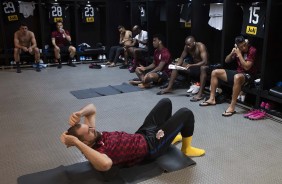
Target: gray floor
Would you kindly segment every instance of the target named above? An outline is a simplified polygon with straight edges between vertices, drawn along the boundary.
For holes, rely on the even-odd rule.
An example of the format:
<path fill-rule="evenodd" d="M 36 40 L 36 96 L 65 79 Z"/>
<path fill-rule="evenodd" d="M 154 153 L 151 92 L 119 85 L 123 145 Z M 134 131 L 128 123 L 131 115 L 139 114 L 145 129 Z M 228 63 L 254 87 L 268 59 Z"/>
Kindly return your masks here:
<path fill-rule="evenodd" d="M 185 95 L 185 90 L 177 90 L 172 94 L 164 96 L 154 95 L 159 89 L 155 88 L 143 91 L 116 95 L 79 100 L 70 94 L 70 91 L 110 85 L 118 85 L 136 76 L 118 68 L 88 69 L 87 63 L 74 68 L 64 66 L 60 71 L 54 67 L 45 69 L 39 73 L 27 68 L 20 75 L 11 69 L 0 71 L 0 91 L 1 97 L 0 102 L 1 122 L 0 135 L 1 141 L 0 164 L 0 180 L 2 184 L 15 184 L 18 176 L 54 168 L 60 165 L 68 165 L 86 160 L 76 148 L 66 148 L 59 140 L 60 134 L 68 128 L 68 118 L 71 112 L 77 110 L 88 103 L 94 103 L 97 107 L 97 125 L 100 130 L 124 130 L 130 132 L 134 132 L 157 101 L 164 97 L 168 97 L 172 100 L 174 111 L 183 106 L 190 108 L 194 112 L 196 121 L 193 139 L 193 145 L 206 149 L 206 156 L 193 159 L 197 162 L 195 166 L 148 180 L 142 183 L 168 183 L 219 184 L 236 184 L 240 183 L 255 184 L 282 184 L 282 124 L 269 119 L 256 121 L 245 119 L 241 115 L 247 111 L 237 106 L 238 114 L 228 118 L 222 117 L 221 113 L 228 107 L 227 103 L 209 107 L 199 107 L 198 103 L 192 103 Z"/>

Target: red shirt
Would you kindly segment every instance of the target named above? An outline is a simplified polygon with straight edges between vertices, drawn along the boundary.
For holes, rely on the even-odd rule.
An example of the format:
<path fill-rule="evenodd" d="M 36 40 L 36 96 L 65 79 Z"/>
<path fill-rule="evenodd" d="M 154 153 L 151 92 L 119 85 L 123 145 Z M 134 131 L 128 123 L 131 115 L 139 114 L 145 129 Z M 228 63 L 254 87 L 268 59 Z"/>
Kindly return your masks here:
<path fill-rule="evenodd" d="M 69 41 L 64 37 L 62 33 L 56 30 L 57 31 L 54 31 L 52 32 L 52 36 L 50 37 L 55 38 L 55 42 L 58 47 L 62 47 L 70 45 Z M 65 30 L 66 35 L 70 36 L 68 35 L 70 35 L 68 31 Z"/>
<path fill-rule="evenodd" d="M 248 52 L 243 54 L 243 57 L 245 61 L 254 62 L 255 62 L 256 52 L 256 48 L 255 48 L 251 46 L 250 45 Z M 237 64 L 238 64 L 237 68 L 237 72 L 240 73 L 245 73 L 254 74 L 258 71 L 257 70 L 255 66 L 255 64 L 253 64 L 251 68 L 247 71 L 243 68 L 240 61 L 238 57 L 236 57 Z"/>
<path fill-rule="evenodd" d="M 119 132 L 115 131 L 117 132 L 102 132 L 102 136 L 98 143 L 95 144 L 92 148 L 99 152 L 107 155 L 112 160 L 114 165 L 124 165 L 131 166 L 143 160 L 148 153 L 148 146 L 146 141 L 143 135 L 139 134 L 130 134 L 123 132 Z"/>
<path fill-rule="evenodd" d="M 171 55 L 168 49 L 166 48 L 164 48 L 160 50 L 158 49 L 157 48 L 154 52 L 154 63 L 156 67 L 161 63 L 159 62 L 165 62 L 165 65 L 162 71 L 166 72 L 169 76 L 171 72 L 171 71 L 172 70 L 168 69 L 168 65 L 171 64 Z"/>

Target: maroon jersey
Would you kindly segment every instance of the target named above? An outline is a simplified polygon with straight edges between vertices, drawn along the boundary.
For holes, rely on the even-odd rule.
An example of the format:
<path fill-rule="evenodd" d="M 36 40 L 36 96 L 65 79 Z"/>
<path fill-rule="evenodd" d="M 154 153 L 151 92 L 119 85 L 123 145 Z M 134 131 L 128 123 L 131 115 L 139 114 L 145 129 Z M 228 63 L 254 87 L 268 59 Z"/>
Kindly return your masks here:
<path fill-rule="evenodd" d="M 165 62 L 165 65 L 162 71 L 166 72 L 169 76 L 171 72 L 171 71 L 172 70 L 168 69 L 168 65 L 171 64 L 171 55 L 168 49 L 166 48 L 164 48 L 160 50 L 158 49 L 157 48 L 154 52 L 154 63 L 156 67 L 161 63 L 159 62 Z"/>
<path fill-rule="evenodd" d="M 255 48 L 251 46 L 250 45 L 248 52 L 243 54 L 243 55 L 244 60 L 255 63 L 256 52 L 256 48 Z M 240 61 L 238 57 L 236 57 L 237 65 L 238 63 L 237 72 L 239 73 L 243 73 L 256 74 L 257 70 L 255 66 L 255 64 L 253 64 L 251 68 L 247 71 L 243 68 Z"/>
<path fill-rule="evenodd" d="M 66 39 L 62 33 L 56 30 L 57 31 L 53 31 L 52 34 L 52 38 L 55 38 L 55 42 L 58 47 L 60 47 L 69 46 L 70 44 L 68 40 Z M 65 30 L 65 32 L 68 36 L 70 35 L 69 32 Z"/>
<path fill-rule="evenodd" d="M 148 146 L 146 141 L 143 135 L 139 134 L 130 134 L 123 132 L 119 132 L 115 131 L 117 132 L 102 132 L 102 136 L 101 138 L 92 148 L 99 152 L 107 155 L 112 160 L 114 165 L 122 165 L 131 166 L 142 161 L 148 153 Z"/>

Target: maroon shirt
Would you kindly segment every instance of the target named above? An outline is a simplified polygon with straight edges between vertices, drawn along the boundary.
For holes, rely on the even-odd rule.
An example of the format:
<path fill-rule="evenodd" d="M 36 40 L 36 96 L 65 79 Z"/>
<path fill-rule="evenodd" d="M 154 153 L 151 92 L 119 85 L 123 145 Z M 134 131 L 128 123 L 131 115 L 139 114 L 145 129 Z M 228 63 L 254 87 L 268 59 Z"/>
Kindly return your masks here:
<path fill-rule="evenodd" d="M 101 138 L 92 148 L 99 152 L 107 155 L 112 160 L 114 165 L 124 165 L 131 166 L 142 161 L 148 153 L 148 146 L 146 141 L 143 135 L 139 134 L 129 134 L 125 132 L 119 132 L 115 131 L 117 132 L 102 132 L 102 134 Z"/>
<path fill-rule="evenodd" d="M 255 48 L 251 46 L 250 45 L 248 52 L 243 54 L 243 55 L 244 60 L 255 63 L 256 52 L 256 48 Z M 241 63 L 238 57 L 236 57 L 237 64 L 238 64 L 237 68 L 237 72 L 239 73 L 243 73 L 256 74 L 257 70 L 255 66 L 255 64 L 253 64 L 251 68 L 247 71 L 243 68 Z"/>
<path fill-rule="evenodd" d="M 166 48 L 164 48 L 160 50 L 158 49 L 157 48 L 154 52 L 154 63 L 156 67 L 161 63 L 159 62 L 165 62 L 165 65 L 162 71 L 166 72 L 169 76 L 171 72 L 171 71 L 172 70 L 168 69 L 168 65 L 171 64 L 171 55 L 168 49 Z"/>
<path fill-rule="evenodd" d="M 57 31 L 53 31 L 52 34 L 52 38 L 55 38 L 55 42 L 58 47 L 70 46 L 68 45 L 70 45 L 68 40 L 67 39 L 63 37 L 63 34 L 56 30 Z M 68 31 L 65 30 L 66 35 L 70 36 L 68 35 L 70 35 Z"/>

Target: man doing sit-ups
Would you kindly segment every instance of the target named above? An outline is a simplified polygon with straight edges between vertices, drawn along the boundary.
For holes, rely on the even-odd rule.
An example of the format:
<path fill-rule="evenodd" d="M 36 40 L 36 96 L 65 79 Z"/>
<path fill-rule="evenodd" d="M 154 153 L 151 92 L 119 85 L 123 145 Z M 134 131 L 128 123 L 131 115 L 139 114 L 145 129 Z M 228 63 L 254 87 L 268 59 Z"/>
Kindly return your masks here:
<path fill-rule="evenodd" d="M 172 104 L 169 98 L 165 98 L 160 100 L 147 116 L 139 129 L 133 134 L 127 133 L 122 131 L 106 132 L 107 131 L 99 132 L 96 128 L 96 107 L 92 104 L 87 105 L 80 110 L 71 114 L 69 120 L 70 128 L 61 135 L 61 140 L 67 147 L 74 146 L 78 148 L 95 168 L 100 171 L 108 171 L 113 165 L 124 166 L 132 166 L 142 161 L 146 158 L 153 159 L 166 152 L 176 136 L 181 139 L 180 132 L 183 138 L 181 151 L 188 156 L 201 156 L 205 154 L 205 151 L 191 146 L 193 131 L 194 133 L 194 116 L 191 110 L 185 108 L 181 108 L 172 115 Z M 84 117 L 84 123 L 80 123 L 80 119 Z"/>

